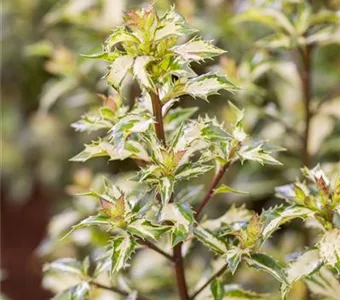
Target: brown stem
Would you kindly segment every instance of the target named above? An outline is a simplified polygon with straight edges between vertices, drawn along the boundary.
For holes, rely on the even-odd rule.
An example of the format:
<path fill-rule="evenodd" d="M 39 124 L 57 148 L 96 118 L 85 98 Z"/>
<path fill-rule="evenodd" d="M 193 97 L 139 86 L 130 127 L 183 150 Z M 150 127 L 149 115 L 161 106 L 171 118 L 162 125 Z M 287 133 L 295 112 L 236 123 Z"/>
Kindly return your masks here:
<path fill-rule="evenodd" d="M 106 290 L 117 293 L 123 296 L 128 296 L 129 294 L 129 293 L 116 287 L 111 286 L 106 286 L 101 284 L 97 282 L 91 281 L 90 284 L 98 288 Z M 142 296 L 137 296 L 136 300 L 150 300 L 152 299 Z"/>
<path fill-rule="evenodd" d="M 166 147 L 166 142 L 164 130 L 162 112 L 162 106 L 160 101 L 159 96 L 155 91 L 151 92 L 151 98 L 152 102 L 153 112 L 155 119 L 156 122 L 154 126 L 155 126 L 155 129 L 157 137 L 159 138 L 165 147 Z"/>
<path fill-rule="evenodd" d="M 303 142 L 301 156 L 302 162 L 307 168 L 310 164 L 310 154 L 308 150 L 309 144 L 310 125 L 312 116 L 311 105 L 311 61 L 312 47 L 307 45 L 304 49 L 300 48 L 299 49 L 301 56 L 303 64 L 302 69 L 299 74 L 301 78 L 302 84 L 303 97 L 304 111 L 304 117 L 305 127 L 303 137 Z"/>
<path fill-rule="evenodd" d="M 179 243 L 174 247 L 173 252 L 173 258 L 176 278 L 179 295 L 181 300 L 188 300 L 189 298 L 185 276 L 184 269 L 182 253 L 182 243 Z M 156 121 L 155 125 L 155 129 L 157 137 L 163 144 L 166 148 L 166 141 L 163 123 L 162 106 L 157 92 L 151 92 L 151 97 L 153 109 L 153 113 Z"/>
<path fill-rule="evenodd" d="M 199 219 L 199 215 L 200 215 L 204 207 L 205 207 L 212 197 L 214 192 L 214 190 L 219 183 L 221 179 L 226 171 L 230 166 L 232 162 L 230 159 L 226 164 L 223 165 L 215 176 L 212 182 L 211 183 L 210 187 L 205 196 L 199 204 L 195 210 L 196 212 L 196 219 Z"/>
<path fill-rule="evenodd" d="M 152 243 L 147 240 L 138 239 L 138 243 L 147 247 L 157 252 L 168 259 L 172 261 L 174 261 L 174 258 L 170 255 Z"/>
<path fill-rule="evenodd" d="M 209 278 L 206 283 L 205 283 L 195 292 L 194 293 L 189 299 L 190 300 L 192 300 L 199 294 L 215 279 L 223 275 L 224 272 L 228 269 L 228 265 L 224 265 L 223 267 Z"/>
<path fill-rule="evenodd" d="M 174 253 L 175 269 L 177 284 L 179 295 L 181 300 L 189 300 L 189 296 L 185 277 L 183 260 L 182 253 L 182 243 L 178 243 L 174 248 Z"/>

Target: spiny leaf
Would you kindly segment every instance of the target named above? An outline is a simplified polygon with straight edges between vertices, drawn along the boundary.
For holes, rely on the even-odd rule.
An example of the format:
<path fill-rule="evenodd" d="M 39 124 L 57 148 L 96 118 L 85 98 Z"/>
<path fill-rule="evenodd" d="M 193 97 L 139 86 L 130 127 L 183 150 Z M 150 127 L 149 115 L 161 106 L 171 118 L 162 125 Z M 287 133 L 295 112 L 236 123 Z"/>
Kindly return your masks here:
<path fill-rule="evenodd" d="M 198 225 L 194 229 L 194 234 L 197 239 L 210 249 L 220 255 L 225 254 L 227 250 L 227 248 L 225 244 L 215 236 L 207 230 Z"/>
<path fill-rule="evenodd" d="M 122 83 L 127 74 L 132 67 L 133 66 L 134 58 L 128 55 L 123 55 L 116 58 L 110 67 L 110 70 L 107 76 L 107 79 L 108 83 L 112 85 L 115 90 L 120 91 L 122 86 Z"/>
<path fill-rule="evenodd" d="M 281 225 L 292 220 L 292 219 L 299 218 L 305 219 L 306 218 L 313 215 L 312 211 L 306 208 L 299 206 L 295 206 L 286 208 L 277 207 L 268 211 L 263 211 L 262 215 L 265 221 L 265 224 L 262 231 L 263 243 L 271 236 L 274 231 L 278 229 Z"/>
<path fill-rule="evenodd" d="M 130 259 L 131 255 L 135 249 L 136 245 L 135 241 L 130 235 L 126 234 L 124 236 L 120 236 L 115 238 L 112 242 L 111 244 L 112 250 L 111 261 L 112 259 L 111 271 L 111 275 L 125 268 L 127 264 L 127 261 Z"/>
<path fill-rule="evenodd" d="M 179 55 L 184 59 L 190 61 L 198 61 L 203 59 L 210 58 L 224 53 L 227 52 L 223 50 L 219 48 L 218 48 L 211 43 L 211 41 L 204 41 L 197 38 L 194 38 L 185 44 L 173 47 L 172 50 Z"/>
<path fill-rule="evenodd" d="M 272 151 L 271 150 L 267 150 L 265 146 L 265 143 L 260 143 L 257 145 L 247 145 L 241 148 L 241 149 L 238 153 L 240 157 L 241 162 L 243 163 L 243 161 L 248 160 L 255 161 L 261 164 L 262 165 L 267 164 L 278 165 L 282 165 L 281 163 L 270 155 Z"/>
<path fill-rule="evenodd" d="M 155 35 L 155 39 L 156 41 L 173 36 L 181 36 L 195 32 L 196 30 L 192 28 L 187 24 L 185 20 L 179 13 L 174 10 L 173 6 L 170 11 L 165 14 L 162 18 L 158 27 L 156 30 Z"/>
<path fill-rule="evenodd" d="M 112 47 L 119 43 L 124 42 L 128 42 L 141 43 L 141 42 L 137 36 L 132 33 L 127 31 L 125 28 L 126 27 L 120 26 L 122 27 L 117 27 L 114 31 L 109 37 L 106 41 L 107 46 L 107 50 L 110 51 Z"/>
<path fill-rule="evenodd" d="M 174 202 L 176 203 L 171 203 L 167 204 L 165 208 L 163 209 L 162 214 L 161 221 L 169 221 L 174 223 L 171 230 L 171 241 L 173 247 L 180 242 L 184 241 L 190 232 L 192 226 L 195 221 L 194 217 L 193 212 L 190 206 L 186 203 Z"/>
<path fill-rule="evenodd" d="M 171 196 L 174 190 L 174 181 L 168 178 L 169 177 L 164 177 L 159 180 L 159 188 L 161 199 L 162 205 L 163 210 L 171 199 Z"/>
<path fill-rule="evenodd" d="M 171 227 L 169 226 L 158 225 L 154 224 L 151 221 L 139 219 L 134 221 L 128 225 L 127 230 L 131 233 L 136 235 L 143 239 L 146 238 L 150 238 L 154 240 L 157 240 L 159 236 L 166 232 L 170 230 Z"/>
<path fill-rule="evenodd" d="M 226 254 L 226 258 L 227 262 L 232 274 L 234 274 L 236 271 L 242 259 L 242 256 L 249 253 L 247 252 L 249 251 L 236 247 L 232 247 L 232 248 L 228 250 Z"/>
<path fill-rule="evenodd" d="M 235 85 L 228 80 L 225 76 L 219 76 L 215 74 L 206 74 L 190 79 L 189 79 L 185 85 L 184 92 L 194 97 L 198 97 L 206 100 L 209 95 L 217 94 L 219 90 L 227 90 L 232 91 L 236 89 Z"/>
<path fill-rule="evenodd" d="M 321 268 L 320 272 L 314 274 L 309 278 L 306 279 L 307 286 L 311 290 L 312 294 L 318 296 L 323 298 L 321 299 L 334 300 L 338 300 L 340 293 L 340 286 L 339 279 L 329 270 L 325 268 Z"/>
<path fill-rule="evenodd" d="M 147 89 L 154 89 L 154 85 L 149 74 L 146 69 L 148 64 L 151 62 L 152 58 L 148 56 L 138 56 L 135 60 L 133 67 L 133 72 L 136 79 L 137 79 L 143 89 L 144 86 Z"/>
<path fill-rule="evenodd" d="M 319 269 L 322 263 L 319 255 L 319 251 L 316 249 L 312 249 L 307 251 L 300 256 L 294 261 L 289 264 L 285 271 L 287 279 L 289 285 L 282 284 L 281 290 L 283 294 L 283 298 L 285 299 L 287 294 L 289 291 L 293 283 L 304 277 L 309 276 L 313 273 L 318 269 Z"/>
<path fill-rule="evenodd" d="M 79 224 L 72 226 L 72 228 L 62 239 L 62 240 L 66 238 L 74 231 L 79 229 L 88 227 L 93 226 L 99 226 L 104 225 L 111 226 L 110 221 L 108 217 L 100 214 L 97 215 L 88 217 L 80 222 Z"/>
<path fill-rule="evenodd" d="M 190 118 L 194 113 L 198 111 L 198 107 L 184 108 L 179 107 L 169 111 L 165 117 L 164 120 L 166 128 L 169 131 L 176 130 L 182 123 Z"/>
<path fill-rule="evenodd" d="M 176 171 L 175 177 L 177 181 L 184 180 L 188 180 L 199 176 L 200 175 L 204 174 L 211 170 L 214 167 L 212 166 L 200 164 L 199 162 L 196 163 L 189 163 L 182 165 L 178 171 Z"/>
<path fill-rule="evenodd" d="M 340 229 L 336 228 L 326 232 L 319 243 L 320 255 L 320 256 L 323 260 L 325 264 L 333 267 L 340 266 Z"/>
<path fill-rule="evenodd" d="M 211 219 L 204 221 L 201 225 L 205 228 L 211 230 L 216 230 L 226 225 L 232 226 L 234 225 L 239 228 L 240 224 L 246 223 L 250 220 L 251 216 L 251 212 L 250 211 L 246 209 L 244 205 L 237 207 L 233 204 L 230 209 L 223 215 L 220 217 L 215 219 Z"/>
<path fill-rule="evenodd" d="M 250 267 L 260 270 L 264 271 L 270 274 L 279 281 L 283 284 L 287 285 L 289 284 L 285 275 L 284 270 L 280 265 L 269 256 L 264 254 L 259 253 L 255 253 L 255 254 L 250 255 L 250 257 L 246 257 L 245 259 Z"/>

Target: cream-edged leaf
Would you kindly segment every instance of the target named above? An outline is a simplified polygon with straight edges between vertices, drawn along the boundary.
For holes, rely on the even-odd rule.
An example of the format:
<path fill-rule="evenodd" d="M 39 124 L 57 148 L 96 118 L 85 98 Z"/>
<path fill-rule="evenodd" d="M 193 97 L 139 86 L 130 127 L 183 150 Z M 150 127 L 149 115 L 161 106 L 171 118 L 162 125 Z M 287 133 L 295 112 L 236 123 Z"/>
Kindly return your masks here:
<path fill-rule="evenodd" d="M 331 267 L 340 266 L 340 229 L 336 228 L 326 232 L 319 243 L 320 255 L 323 260 L 325 264 L 331 266 Z"/>
<path fill-rule="evenodd" d="M 195 38 L 185 44 L 173 47 L 172 50 L 179 55 L 184 59 L 188 61 L 197 61 L 223 54 L 223 53 L 227 52 L 215 46 L 210 42 L 212 41 L 205 41 Z"/>
<path fill-rule="evenodd" d="M 121 56 L 114 60 L 115 61 L 111 64 L 110 69 L 110 70 L 106 77 L 109 84 L 112 85 L 115 90 L 120 91 L 122 83 L 127 74 L 132 67 L 134 62 L 134 58 L 128 55 L 123 55 Z"/>

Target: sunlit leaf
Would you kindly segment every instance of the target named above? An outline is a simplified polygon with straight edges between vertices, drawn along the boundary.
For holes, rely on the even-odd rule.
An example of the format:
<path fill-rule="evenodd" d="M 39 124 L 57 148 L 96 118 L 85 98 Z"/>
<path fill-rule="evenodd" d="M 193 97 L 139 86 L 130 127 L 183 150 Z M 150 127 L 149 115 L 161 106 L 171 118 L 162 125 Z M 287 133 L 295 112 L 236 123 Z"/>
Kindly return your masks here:
<path fill-rule="evenodd" d="M 173 47 L 173 51 L 182 57 L 186 60 L 191 61 L 189 60 L 198 61 L 203 59 L 210 58 L 224 53 L 227 52 L 215 46 L 209 41 L 205 41 L 195 38 L 185 44 Z"/>

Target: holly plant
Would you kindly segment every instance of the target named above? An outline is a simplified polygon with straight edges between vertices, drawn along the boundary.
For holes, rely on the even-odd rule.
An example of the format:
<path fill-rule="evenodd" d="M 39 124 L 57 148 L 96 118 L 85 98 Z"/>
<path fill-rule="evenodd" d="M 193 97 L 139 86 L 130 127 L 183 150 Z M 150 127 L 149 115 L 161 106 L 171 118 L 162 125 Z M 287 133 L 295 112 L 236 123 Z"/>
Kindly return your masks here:
<path fill-rule="evenodd" d="M 306 277 L 312 287 L 313 274 L 325 266 L 320 276 L 336 276 L 335 272 L 339 270 L 340 244 L 339 178 L 332 184 L 319 169 L 303 170 L 306 181 L 279 188 L 276 192 L 289 203 L 273 207 L 259 214 L 242 206 L 232 206 L 218 218 L 210 219 L 205 215 L 205 208 L 218 194 L 233 193 L 246 193 L 220 183 L 223 176 L 230 168 L 239 168 L 248 161 L 255 163 L 281 165 L 271 154 L 281 148 L 270 145 L 267 141 L 254 141 L 243 128 L 244 111 L 230 102 L 229 107 L 233 117 L 228 124 L 222 124 L 215 118 L 207 115 L 197 116 L 198 107 L 183 107 L 179 105 L 184 96 L 205 100 L 222 90 L 233 92 L 239 90 L 226 76 L 213 73 L 197 74 L 192 67 L 225 52 L 213 45 L 212 41 L 202 40 L 194 29 L 172 8 L 161 18 L 153 8 L 126 12 L 123 25 L 115 29 L 107 39 L 101 51 L 87 57 L 107 62 L 108 70 L 105 79 L 115 92 L 100 96 L 104 105 L 85 114 L 72 125 L 76 130 L 97 136 L 71 161 L 83 162 L 96 157 L 108 157 L 109 161 L 134 161 L 133 171 L 104 176 L 91 187 L 84 184 L 76 203 L 95 201 L 95 208 L 82 209 L 73 219 L 73 228 L 63 237 L 64 242 L 78 232 L 94 234 L 89 253 L 82 253 L 83 261 L 72 258 L 62 258 L 45 265 L 46 276 L 51 273 L 75 276 L 69 288 L 58 293 L 54 299 L 101 299 L 100 291 L 108 293 L 108 299 L 199 299 L 270 299 L 269 295 L 249 290 L 230 281 L 241 265 L 267 273 L 280 282 L 282 297 L 286 297 L 293 283 Z M 289 263 L 279 262 L 264 252 L 268 240 L 280 226 L 295 218 L 306 220 L 312 219 L 323 235 L 318 242 Z M 204 248 L 208 249 L 206 256 L 216 268 L 217 272 L 195 274 L 190 270 L 200 256 L 197 251 Z M 159 286 L 151 285 L 147 279 L 154 276 L 150 268 L 157 263 L 157 256 L 164 260 L 156 281 Z M 140 95 L 133 97 L 126 88 L 134 81 L 138 83 Z M 210 182 L 205 193 L 196 183 L 203 178 Z M 144 250 L 148 252 L 147 264 L 138 264 L 138 259 Z M 142 272 L 144 277 L 138 279 L 138 273 Z M 151 250 L 157 253 L 154 260 Z"/>

